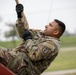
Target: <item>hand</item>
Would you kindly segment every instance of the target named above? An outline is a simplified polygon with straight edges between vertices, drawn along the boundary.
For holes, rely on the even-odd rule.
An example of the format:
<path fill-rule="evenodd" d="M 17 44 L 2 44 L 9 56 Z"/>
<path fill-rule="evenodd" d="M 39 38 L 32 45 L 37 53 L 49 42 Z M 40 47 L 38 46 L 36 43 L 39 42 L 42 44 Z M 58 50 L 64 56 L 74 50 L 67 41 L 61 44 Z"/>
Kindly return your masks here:
<path fill-rule="evenodd" d="M 23 8 L 24 8 L 22 4 L 17 4 L 16 7 L 17 16 L 18 18 L 22 18 L 22 17 L 21 13 L 23 12 Z"/>
<path fill-rule="evenodd" d="M 28 32 L 30 31 L 26 29 L 24 32 L 22 37 L 25 41 L 29 39 L 32 39 L 32 36 L 30 32 Z"/>

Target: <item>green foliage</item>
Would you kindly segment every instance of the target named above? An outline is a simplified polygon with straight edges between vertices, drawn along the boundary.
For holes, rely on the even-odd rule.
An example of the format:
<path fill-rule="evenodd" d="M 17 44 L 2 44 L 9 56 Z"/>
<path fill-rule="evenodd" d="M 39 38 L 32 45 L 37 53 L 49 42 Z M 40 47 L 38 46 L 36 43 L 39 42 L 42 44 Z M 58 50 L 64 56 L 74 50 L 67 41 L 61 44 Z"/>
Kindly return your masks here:
<path fill-rule="evenodd" d="M 13 37 L 11 38 L 17 37 L 17 35 L 14 24 L 10 23 L 9 24 L 5 24 L 10 27 L 10 30 L 5 32 L 5 36 L 6 38 Z"/>

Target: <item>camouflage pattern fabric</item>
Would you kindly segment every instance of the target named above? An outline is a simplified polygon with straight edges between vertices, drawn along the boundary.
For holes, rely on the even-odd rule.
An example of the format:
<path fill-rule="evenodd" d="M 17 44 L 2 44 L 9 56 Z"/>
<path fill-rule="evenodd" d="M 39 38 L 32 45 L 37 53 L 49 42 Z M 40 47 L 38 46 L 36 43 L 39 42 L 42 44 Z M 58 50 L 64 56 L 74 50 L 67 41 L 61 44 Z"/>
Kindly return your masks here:
<path fill-rule="evenodd" d="M 18 33 L 21 38 L 24 31 L 26 28 L 30 31 L 32 35 L 32 39 L 29 39 L 26 41 L 23 40 L 21 44 L 19 46 L 12 50 L 1 48 L 0 49 L 0 59 L 1 57 L 0 62 L 2 63 L 15 73 L 15 74 L 20 75 L 39 75 L 45 70 L 46 70 L 53 60 L 54 60 L 58 53 L 60 45 L 60 41 L 56 38 L 48 36 L 45 36 L 43 32 L 39 30 L 29 29 L 25 26 L 29 23 L 23 21 L 22 19 L 18 19 L 16 23 L 16 25 L 18 32 Z"/>

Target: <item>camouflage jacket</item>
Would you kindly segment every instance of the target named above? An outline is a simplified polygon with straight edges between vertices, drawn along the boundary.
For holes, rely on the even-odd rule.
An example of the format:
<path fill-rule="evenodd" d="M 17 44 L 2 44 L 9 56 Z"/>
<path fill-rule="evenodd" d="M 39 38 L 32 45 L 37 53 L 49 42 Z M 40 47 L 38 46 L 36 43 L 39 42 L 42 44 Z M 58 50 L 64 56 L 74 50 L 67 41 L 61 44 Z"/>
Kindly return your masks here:
<path fill-rule="evenodd" d="M 19 45 L 15 50 L 17 53 L 17 51 L 22 52 L 24 52 L 27 56 L 29 59 L 30 64 L 29 62 L 30 65 L 31 63 L 34 72 L 36 73 L 34 74 L 30 74 L 33 75 L 40 75 L 44 70 L 48 68 L 48 67 L 55 58 L 57 56 L 59 49 L 60 45 L 60 41 L 56 38 L 48 36 L 45 36 L 43 32 L 39 30 L 30 29 L 28 28 L 28 24 L 26 18 L 25 20 L 21 19 L 18 19 L 16 23 L 16 25 L 18 32 L 19 36 L 22 38 L 23 33 L 25 29 L 27 29 L 31 32 L 32 36 L 32 39 L 28 39 L 27 41 L 23 41 L 23 44 Z M 30 70 L 32 70 L 31 68 Z"/>

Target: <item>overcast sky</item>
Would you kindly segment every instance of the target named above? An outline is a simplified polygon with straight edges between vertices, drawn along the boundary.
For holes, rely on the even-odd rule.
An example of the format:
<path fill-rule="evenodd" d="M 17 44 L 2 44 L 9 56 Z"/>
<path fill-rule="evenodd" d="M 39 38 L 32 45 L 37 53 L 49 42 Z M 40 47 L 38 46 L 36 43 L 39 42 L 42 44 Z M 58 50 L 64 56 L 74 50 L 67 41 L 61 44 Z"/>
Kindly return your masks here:
<path fill-rule="evenodd" d="M 24 5 L 24 12 L 26 15 L 27 19 L 29 23 L 30 28 L 41 29 L 43 30 L 45 25 L 52 21 L 52 20 L 57 19 L 61 20 L 62 21 L 66 24 L 66 29 L 70 32 L 72 33 L 75 32 L 76 26 L 76 0 L 20 0 L 18 1 Z M 5 23 L 15 23 L 16 19 L 17 19 L 15 9 L 15 0 L 0 0 L 0 15 L 3 19 L 3 20 L 0 24 L 0 28 L 1 32 L 5 32 L 3 31 L 8 30 L 8 27 L 6 27 Z"/>

